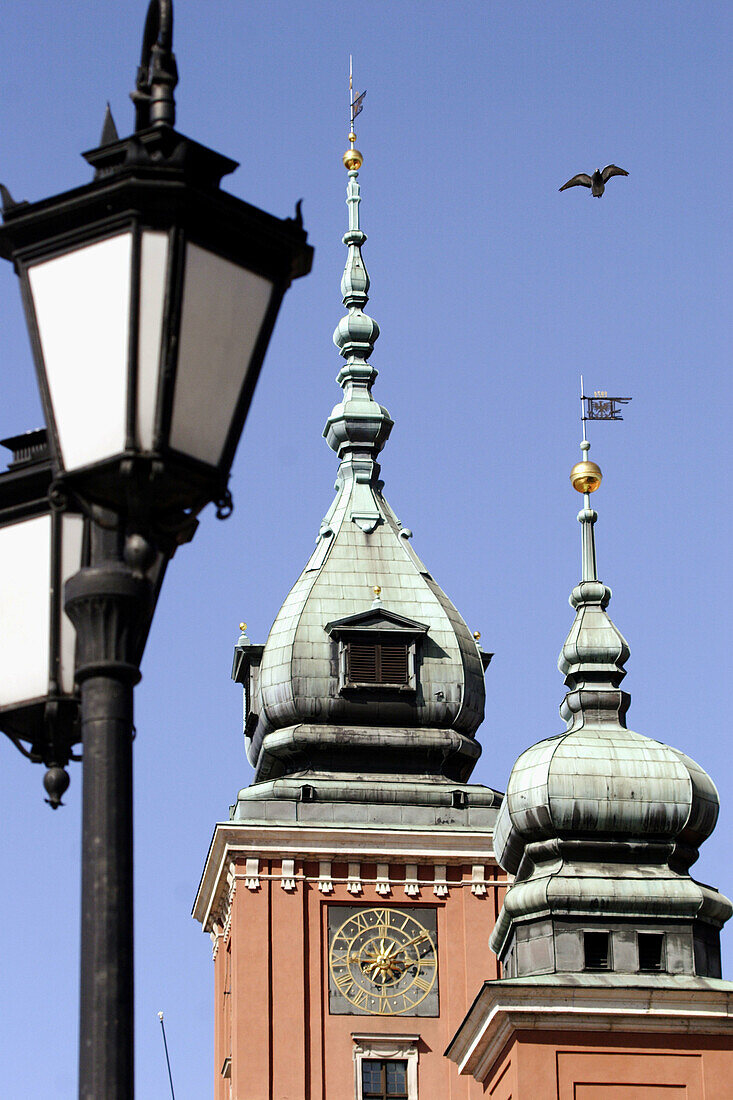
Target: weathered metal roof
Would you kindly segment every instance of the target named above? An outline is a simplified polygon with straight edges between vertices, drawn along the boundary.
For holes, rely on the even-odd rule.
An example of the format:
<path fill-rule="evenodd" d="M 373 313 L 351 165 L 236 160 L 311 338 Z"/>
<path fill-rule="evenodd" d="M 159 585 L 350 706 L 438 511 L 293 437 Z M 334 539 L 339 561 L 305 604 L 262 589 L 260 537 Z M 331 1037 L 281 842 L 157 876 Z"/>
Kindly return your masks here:
<path fill-rule="evenodd" d="M 576 615 L 558 662 L 568 690 L 560 709 L 567 726 L 565 733 L 541 741 L 521 754 L 513 768 L 495 829 L 495 847 L 500 864 L 516 876 L 491 939 L 492 945 L 500 955 L 508 950 L 512 929 L 517 922 L 577 918 L 591 923 L 611 919 L 703 920 L 718 929 L 733 911 L 730 901 L 716 891 L 693 881 L 686 872 L 697 858 L 699 845 L 712 833 L 720 807 L 716 787 L 701 767 L 680 751 L 627 729 L 625 717 L 631 699 L 620 687 L 630 649 L 606 611 L 612 593 L 596 576 L 594 527 L 597 516 L 586 497 L 581 511 L 583 576 L 569 598 Z"/>
<path fill-rule="evenodd" d="M 377 459 L 393 427 L 388 412 L 374 400 L 371 391 L 377 373 L 368 361 L 380 329 L 364 311 L 368 299 L 369 279 L 360 249 L 366 239 L 359 222 L 360 189 L 357 170 L 350 170 L 347 191 L 350 227 L 343 239 L 349 250 L 341 287 L 347 314 L 335 329 L 334 340 L 345 361 L 337 377 L 344 395 L 327 420 L 324 435 L 339 457 L 335 499 L 321 524 L 313 553 L 278 613 L 263 650 L 251 710 L 258 716 L 247 724 L 248 753 L 259 783 L 310 769 L 322 774 L 356 772 L 443 777 L 465 783 L 481 751 L 473 736 L 485 715 L 484 671 L 488 659 L 458 612 L 413 550 L 410 531 L 402 526 L 384 497 Z M 401 691 L 375 685 L 366 690 L 344 690 L 343 649 L 348 632 L 361 626 L 364 632 L 412 645 L 410 682 Z"/>

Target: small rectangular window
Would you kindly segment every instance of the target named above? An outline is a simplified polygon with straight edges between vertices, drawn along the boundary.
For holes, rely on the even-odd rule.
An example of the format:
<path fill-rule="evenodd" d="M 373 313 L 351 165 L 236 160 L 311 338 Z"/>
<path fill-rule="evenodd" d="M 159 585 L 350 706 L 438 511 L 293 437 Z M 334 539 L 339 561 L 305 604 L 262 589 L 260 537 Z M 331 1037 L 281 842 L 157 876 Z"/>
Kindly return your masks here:
<path fill-rule="evenodd" d="M 406 685 L 409 679 L 408 648 L 406 644 L 390 644 L 349 642 L 347 651 L 348 665 L 348 681 L 353 684 L 373 684 Z"/>
<path fill-rule="evenodd" d="M 643 972 L 661 972 L 664 968 L 664 933 L 638 933 L 638 942 L 639 970 Z"/>
<path fill-rule="evenodd" d="M 610 932 L 584 932 L 584 966 L 586 970 L 600 971 L 610 969 Z"/>
<path fill-rule="evenodd" d="M 362 1095 L 365 1100 L 407 1100 L 407 1062 L 399 1060 L 363 1060 L 361 1064 L 362 1070 Z"/>

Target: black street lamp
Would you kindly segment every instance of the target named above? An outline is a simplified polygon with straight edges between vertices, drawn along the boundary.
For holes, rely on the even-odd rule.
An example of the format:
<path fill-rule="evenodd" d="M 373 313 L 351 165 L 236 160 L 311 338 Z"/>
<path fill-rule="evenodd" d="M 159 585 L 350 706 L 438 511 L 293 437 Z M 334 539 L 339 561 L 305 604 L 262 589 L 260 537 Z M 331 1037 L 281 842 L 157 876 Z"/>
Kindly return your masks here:
<path fill-rule="evenodd" d="M 32 204 L 5 202 L 0 254 L 13 261 L 20 280 L 57 474 L 90 499 L 136 515 L 155 512 L 158 525 L 179 524 L 182 512 L 198 511 L 209 499 L 228 507 L 226 480 L 283 295 L 293 278 L 308 273 L 312 256 L 299 218 L 280 220 L 220 190 L 220 179 L 238 166 L 233 161 L 181 135 L 172 128 L 176 68 L 171 48 L 172 5 L 158 0 L 150 5 L 136 99 L 138 130 L 120 141 L 108 113 L 101 147 L 84 155 L 96 171 L 92 184 Z M 162 41 L 149 41 L 159 10 Z"/>
<path fill-rule="evenodd" d="M 0 728 L 28 758 L 47 767 L 44 783 L 52 809 L 58 808 L 69 781 L 65 768 L 80 737 L 78 694 L 74 683 L 75 630 L 63 613 L 63 583 L 84 565 L 89 552 L 89 521 L 58 493 L 50 494 L 53 472 L 44 429 L 0 441 L 13 454 L 9 469 L 0 475 L 0 690 Z"/>
<path fill-rule="evenodd" d="M 220 190 L 220 180 L 236 163 L 176 132 L 173 92 L 178 76 L 172 48 L 172 2 L 155 0 L 149 4 L 135 93 L 136 129 L 120 141 L 108 112 L 100 147 L 84 155 L 96 172 L 91 184 L 36 203 L 14 203 L 5 190 L 0 255 L 12 260 L 20 279 L 47 422 L 54 475 L 53 492 L 62 494 L 90 518 L 89 562 L 65 583 L 65 608 L 76 629 L 76 681 L 80 697 L 83 770 L 80 1096 L 85 1100 L 129 1100 L 133 1095 L 132 779 L 133 689 L 162 571 L 177 545 L 193 537 L 199 510 L 212 500 L 220 517 L 231 512 L 228 475 L 282 297 L 292 280 L 309 272 L 313 256 L 299 217 L 280 220 Z"/>

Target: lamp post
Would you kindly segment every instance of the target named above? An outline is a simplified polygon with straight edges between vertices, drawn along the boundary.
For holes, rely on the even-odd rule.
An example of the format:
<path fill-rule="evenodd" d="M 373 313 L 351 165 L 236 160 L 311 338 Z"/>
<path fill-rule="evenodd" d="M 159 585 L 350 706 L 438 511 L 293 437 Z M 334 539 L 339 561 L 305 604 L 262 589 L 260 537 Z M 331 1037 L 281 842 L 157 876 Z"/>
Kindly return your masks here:
<path fill-rule="evenodd" d="M 193 537 L 200 509 L 214 501 L 220 518 L 230 513 L 229 471 L 282 298 L 291 280 L 309 272 L 313 256 L 299 217 L 280 220 L 220 190 L 220 181 L 237 164 L 174 130 L 177 70 L 172 48 L 172 0 L 150 0 L 135 91 L 136 125 L 133 135 L 120 140 L 108 112 L 100 147 L 84 155 L 96 172 L 91 184 L 39 202 L 15 204 L 5 191 L 0 255 L 12 260 L 19 276 L 49 435 L 55 491 L 64 493 L 93 519 L 88 563 L 65 583 L 65 608 L 76 629 L 76 681 L 79 687 L 83 754 L 80 1096 L 86 1100 L 126 1100 L 133 1096 L 132 780 L 133 687 L 140 677 L 139 661 L 152 614 L 157 577 L 177 546 Z"/>
<path fill-rule="evenodd" d="M 9 469 L 0 475 L 0 690 L 0 727 L 27 758 L 46 765 L 45 785 L 50 806 L 57 809 L 69 781 L 65 768 L 79 735 L 78 695 L 74 684 L 75 631 L 63 612 L 63 583 L 84 564 L 89 545 L 89 523 L 81 513 L 68 508 L 68 502 L 59 493 L 50 494 L 53 472 L 44 429 L 0 441 L 13 454 Z"/>

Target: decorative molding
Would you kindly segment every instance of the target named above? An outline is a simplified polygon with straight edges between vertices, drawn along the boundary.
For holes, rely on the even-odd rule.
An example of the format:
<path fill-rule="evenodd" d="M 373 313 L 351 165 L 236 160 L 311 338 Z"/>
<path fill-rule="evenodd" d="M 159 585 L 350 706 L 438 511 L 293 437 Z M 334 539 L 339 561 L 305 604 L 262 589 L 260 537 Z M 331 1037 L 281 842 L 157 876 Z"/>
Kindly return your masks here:
<path fill-rule="evenodd" d="M 673 1033 L 688 1036 L 722 1034 L 733 1035 L 733 983 L 695 978 L 643 979 L 630 983 L 630 975 L 623 975 L 623 983 L 599 979 L 591 984 L 580 986 L 536 979 L 531 983 L 507 980 L 486 981 L 446 1051 L 446 1056 L 458 1066 L 459 1073 L 484 1081 L 508 1041 L 516 1031 L 569 1031 L 576 1041 L 578 1032 L 630 1032 L 636 1034 Z"/>
<path fill-rule="evenodd" d="M 357 862 L 352 862 L 348 864 L 348 872 L 347 891 L 353 895 L 358 895 L 362 893 L 363 889 L 361 877 L 361 864 Z"/>
<path fill-rule="evenodd" d="M 129 566 L 120 561 L 109 561 L 101 565 L 84 567 L 65 584 L 65 611 L 76 628 L 77 644 L 75 674 L 77 683 L 99 675 L 111 677 L 133 684 L 139 681 L 140 673 L 136 660 L 140 626 L 151 609 L 152 589 L 149 581 L 133 572 Z"/>
<path fill-rule="evenodd" d="M 448 895 L 445 866 L 493 865 L 493 841 L 491 832 L 442 829 L 438 831 L 377 828 L 351 828 L 346 835 L 341 827 L 225 822 L 216 826 L 192 914 L 208 933 L 225 902 L 226 888 L 225 875 L 230 859 L 243 860 L 256 854 L 263 859 L 296 859 L 299 863 L 349 860 L 349 874 L 345 884 L 350 894 L 357 894 L 355 884 L 367 885 L 360 872 L 364 864 L 389 862 L 404 866 L 411 863 L 426 867 L 435 867 L 433 890 L 438 898 Z M 500 871 L 501 877 L 486 882 L 487 889 L 504 888 L 511 884 L 511 878 Z M 451 888 L 469 887 L 471 883 L 466 880 L 449 884 Z M 358 876 L 352 875 L 354 868 L 360 865 Z M 440 893 L 434 889 L 439 883 L 444 887 Z M 421 884 L 428 890 L 431 884 L 429 880 Z M 260 881 L 269 876 L 260 874 Z M 296 879 L 305 880 L 301 873 Z"/>
<path fill-rule="evenodd" d="M 420 884 L 418 880 L 418 864 L 407 864 L 405 870 L 405 877 L 404 892 L 409 896 L 420 896 Z"/>
<path fill-rule="evenodd" d="M 485 866 L 474 864 L 472 867 L 471 892 L 475 895 L 481 897 L 485 896 L 487 892 L 487 887 L 485 879 Z"/>
<path fill-rule="evenodd" d="M 218 920 L 214 921 L 212 938 L 213 942 L 212 955 L 215 960 L 221 943 L 228 940 L 231 927 L 232 905 L 237 886 L 237 881 L 241 876 L 236 875 L 236 863 L 232 860 L 227 864 L 226 875 L 227 890 L 221 901 Z"/>
<path fill-rule="evenodd" d="M 281 885 L 283 890 L 293 893 L 297 888 L 297 881 L 295 875 L 295 859 L 282 859 L 282 880 Z"/>
<path fill-rule="evenodd" d="M 259 861 L 259 857 L 249 857 L 246 859 L 245 872 L 245 876 L 244 880 L 246 888 L 252 891 L 256 891 L 260 888 Z"/>
<path fill-rule="evenodd" d="M 318 890 L 325 895 L 332 893 L 334 888 L 332 878 L 332 866 L 330 861 L 320 861 L 319 864 Z"/>
<path fill-rule="evenodd" d="M 389 863 L 377 863 L 376 883 L 375 890 L 381 896 L 388 896 L 392 893 L 389 872 Z"/>
<path fill-rule="evenodd" d="M 434 870 L 434 878 L 433 893 L 438 897 L 446 897 L 449 893 L 449 886 L 446 875 L 447 869 L 446 864 L 436 864 Z"/>
<path fill-rule="evenodd" d="M 420 1035 L 393 1035 L 358 1033 L 352 1033 L 355 1080 L 355 1100 L 363 1100 L 362 1079 L 362 1061 L 366 1059 L 399 1059 L 407 1062 L 407 1092 L 408 1100 L 418 1100 L 418 1068 Z"/>
<path fill-rule="evenodd" d="M 215 960 L 217 956 L 223 933 L 222 927 L 218 922 L 214 922 L 211 930 L 209 934 L 212 944 L 212 958 Z"/>

